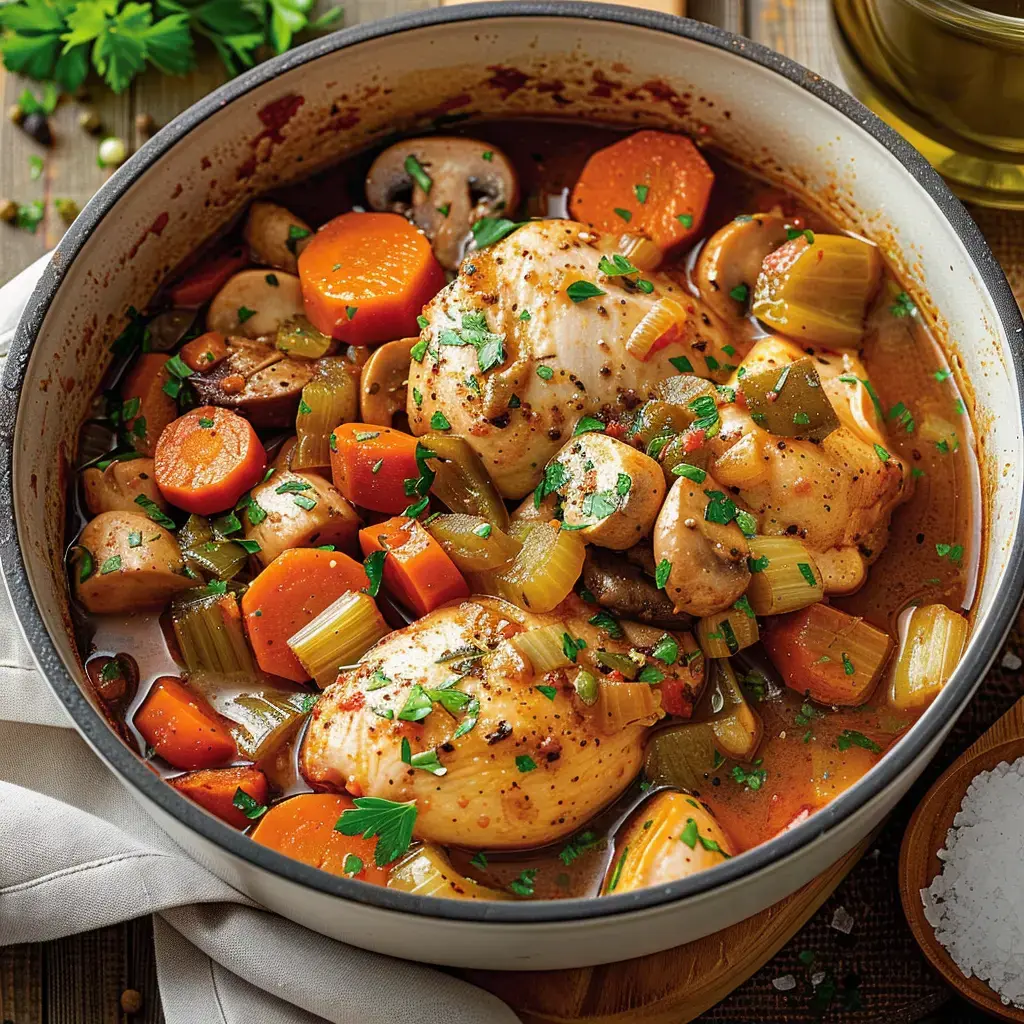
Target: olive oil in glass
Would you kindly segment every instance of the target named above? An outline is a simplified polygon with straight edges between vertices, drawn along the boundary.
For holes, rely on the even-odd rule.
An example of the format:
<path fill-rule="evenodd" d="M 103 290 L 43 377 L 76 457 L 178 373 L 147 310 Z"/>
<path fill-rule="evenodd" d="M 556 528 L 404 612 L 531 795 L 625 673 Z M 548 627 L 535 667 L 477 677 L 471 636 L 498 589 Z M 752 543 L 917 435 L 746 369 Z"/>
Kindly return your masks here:
<path fill-rule="evenodd" d="M 1024 210 L 1024 0 L 832 0 L 833 32 L 842 69 L 850 88 L 864 103 L 918 148 L 962 198 L 986 205 Z"/>

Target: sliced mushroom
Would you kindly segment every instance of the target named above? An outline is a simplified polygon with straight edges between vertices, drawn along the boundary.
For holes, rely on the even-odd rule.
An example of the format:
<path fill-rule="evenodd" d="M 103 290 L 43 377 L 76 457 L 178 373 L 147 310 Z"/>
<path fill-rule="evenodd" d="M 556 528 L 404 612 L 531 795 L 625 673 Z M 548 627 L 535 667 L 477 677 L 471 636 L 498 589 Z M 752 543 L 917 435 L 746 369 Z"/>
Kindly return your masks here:
<path fill-rule="evenodd" d="M 657 564 L 669 563 L 670 569 L 664 589 L 676 611 L 702 617 L 731 607 L 747 588 L 750 577 L 747 561 L 750 547 L 735 521 L 724 525 L 705 518 L 709 500 L 704 491 L 720 489 L 709 475 L 700 486 L 681 476 L 672 487 L 658 516 L 653 535 L 654 558 Z"/>
<path fill-rule="evenodd" d="M 251 204 L 242 236 L 250 247 L 257 262 L 292 273 L 297 273 L 297 256 L 312 235 L 312 229 L 302 220 L 283 207 L 267 201 L 258 201 Z"/>
<path fill-rule="evenodd" d="M 275 335 L 278 328 L 289 319 L 303 315 L 304 309 L 299 278 L 283 271 L 269 274 L 263 269 L 251 269 L 239 272 L 229 279 L 212 300 L 207 316 L 207 328 L 228 335 L 239 335 L 254 339 Z"/>
<path fill-rule="evenodd" d="M 601 433 L 583 433 L 566 443 L 553 461 L 562 465 L 566 482 L 558 489 L 564 500 L 564 518 L 566 525 L 578 529 L 584 540 L 597 545 L 617 550 L 628 549 L 650 533 L 665 495 L 665 480 L 660 465 L 653 459 L 622 441 Z"/>
<path fill-rule="evenodd" d="M 188 377 L 201 403 L 236 409 L 250 419 L 254 426 L 261 428 L 292 428 L 303 388 L 311 380 L 316 370 L 316 362 L 288 357 L 273 347 L 264 343 L 234 337 L 229 340 L 229 357 L 209 372 Z"/>
<path fill-rule="evenodd" d="M 102 513 L 88 523 L 79 537 L 78 545 L 87 551 L 91 560 L 80 560 L 74 577 L 78 598 L 88 611 L 98 615 L 162 609 L 174 594 L 195 586 L 195 581 L 184 575 L 184 564 L 179 546 L 173 535 L 144 515 L 130 512 L 111 511 Z"/>
<path fill-rule="evenodd" d="M 764 257 L 787 241 L 786 220 L 781 214 L 772 212 L 737 217 L 712 235 L 702 249 L 693 275 L 701 298 L 718 315 L 728 322 L 746 314 Z"/>
<path fill-rule="evenodd" d="M 446 269 L 455 270 L 459 264 L 472 225 L 482 217 L 513 211 L 518 201 L 518 183 L 515 170 L 505 154 L 488 143 L 466 138 L 436 136 L 406 140 L 390 147 L 378 156 L 369 169 L 366 180 L 366 193 L 369 204 L 375 210 L 390 210 L 408 217 L 430 238 L 438 260 Z"/>
<path fill-rule="evenodd" d="M 252 498 L 268 515 L 255 526 L 247 521 L 245 537 L 261 545 L 257 557 L 265 567 L 286 549 L 330 544 L 347 551 L 355 547 L 356 535 L 362 523 L 357 513 L 326 478 L 314 473 L 299 473 L 281 469 L 274 471 L 266 482 L 251 491 Z"/>
<path fill-rule="evenodd" d="M 408 381 L 411 350 L 419 338 L 407 338 L 386 343 L 375 350 L 363 368 L 360 385 L 361 422 L 390 426 L 396 413 L 405 412 L 407 405 Z"/>
<path fill-rule="evenodd" d="M 168 506 L 157 486 L 154 475 L 154 460 L 150 458 L 138 458 L 127 461 L 114 461 L 103 471 L 93 466 L 83 471 L 82 478 L 86 505 L 93 515 L 118 511 L 137 513 L 141 508 L 135 499 L 141 495 L 165 511 Z"/>
<path fill-rule="evenodd" d="M 672 602 L 641 569 L 620 554 L 594 547 L 588 547 L 582 573 L 584 585 L 599 605 L 620 617 L 667 628 L 676 629 L 689 625 L 691 620 L 688 615 L 676 615 Z"/>

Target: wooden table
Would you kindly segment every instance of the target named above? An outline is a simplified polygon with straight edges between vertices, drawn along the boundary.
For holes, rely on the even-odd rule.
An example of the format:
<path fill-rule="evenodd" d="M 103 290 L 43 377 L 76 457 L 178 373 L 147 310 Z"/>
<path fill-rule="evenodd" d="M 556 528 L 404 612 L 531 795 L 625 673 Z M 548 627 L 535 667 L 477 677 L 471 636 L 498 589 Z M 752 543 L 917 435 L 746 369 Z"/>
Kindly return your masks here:
<path fill-rule="evenodd" d="M 10 947 L 0 950 L 0 1023 L 8 1024 L 116 1024 L 124 1019 L 118 999 L 125 988 L 139 989 L 145 999 L 142 1012 L 132 1019 L 144 1024 L 161 1022 L 149 919 L 145 919 L 49 943 Z M 23 202 L 46 198 L 47 216 L 35 235 L 0 224 L 0 284 L 58 242 L 63 226 L 52 207 L 53 198 L 68 197 L 83 205 L 106 175 L 95 163 L 97 142 L 77 125 L 83 105 L 72 101 L 59 108 L 52 121 L 58 145 L 47 154 L 5 119 L 0 126 L 0 197 Z M 751 37 L 789 55 L 828 78 L 841 78 L 828 37 L 828 0 L 689 0 L 688 14 Z M 83 108 L 97 110 L 106 133 L 122 137 L 134 147 L 142 142 L 134 122 L 138 114 L 150 114 L 159 126 L 223 81 L 223 73 L 215 60 L 204 60 L 198 72 L 182 79 L 146 74 L 127 93 L 117 97 L 98 87 L 92 89 L 94 100 Z M 979 210 L 973 211 L 1007 272 L 1018 299 L 1024 295 L 1024 214 Z M 377 19 L 401 11 L 436 6 L 439 0 L 346 0 L 346 24 Z M 937 1016 L 919 1024 L 971 1024 L 984 1018 L 954 1001 Z M 26 83 L 0 70 L 0 87 L 5 108 L 15 103 Z M 29 155 L 44 155 L 44 172 L 38 180 L 31 180 Z M 843 1012 L 833 1010 L 828 1020 L 843 1021 Z"/>

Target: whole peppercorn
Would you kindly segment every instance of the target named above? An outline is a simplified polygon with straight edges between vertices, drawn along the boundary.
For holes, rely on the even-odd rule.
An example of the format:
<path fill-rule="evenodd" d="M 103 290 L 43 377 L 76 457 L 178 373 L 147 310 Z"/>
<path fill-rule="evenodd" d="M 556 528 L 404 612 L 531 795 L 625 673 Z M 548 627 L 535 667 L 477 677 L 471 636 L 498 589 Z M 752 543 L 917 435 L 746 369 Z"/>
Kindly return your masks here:
<path fill-rule="evenodd" d="M 90 134 L 98 134 L 102 128 L 102 123 L 98 114 L 94 111 L 83 111 L 79 118 L 79 124 L 81 128 Z"/>
<path fill-rule="evenodd" d="M 8 116 L 11 122 L 17 125 L 20 125 L 24 119 L 25 115 L 24 110 L 18 103 L 11 105 L 8 109 Z"/>
<path fill-rule="evenodd" d="M 53 142 L 53 137 L 48 119 L 43 113 L 34 112 L 24 116 L 19 126 L 36 141 L 42 145 L 49 147 Z"/>
<path fill-rule="evenodd" d="M 9 199 L 4 199 L 0 201 L 0 221 L 9 223 L 13 223 L 17 216 L 17 212 L 18 208 L 17 203 Z"/>
<path fill-rule="evenodd" d="M 137 1014 L 143 1008 L 143 1000 L 141 995 L 137 990 L 131 989 L 127 989 L 121 994 L 120 1001 L 121 1007 L 124 1012 L 129 1015 Z"/>

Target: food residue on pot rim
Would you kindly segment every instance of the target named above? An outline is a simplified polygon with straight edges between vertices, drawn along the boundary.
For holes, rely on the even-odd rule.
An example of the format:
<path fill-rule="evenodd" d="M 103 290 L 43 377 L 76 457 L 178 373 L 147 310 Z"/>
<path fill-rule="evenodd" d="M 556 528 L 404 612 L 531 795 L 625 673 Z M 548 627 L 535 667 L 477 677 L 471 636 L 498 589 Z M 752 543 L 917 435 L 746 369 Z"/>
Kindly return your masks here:
<path fill-rule="evenodd" d="M 1020 882 L 1021 862 L 1024 849 L 1024 756 L 1009 764 L 1003 761 L 991 771 L 981 772 L 971 781 L 947 835 L 945 847 L 936 854 L 943 863 L 942 871 L 920 892 L 926 917 L 937 938 L 966 977 L 974 976 L 986 982 L 1005 1004 L 1024 1008 L 1024 894 Z"/>

